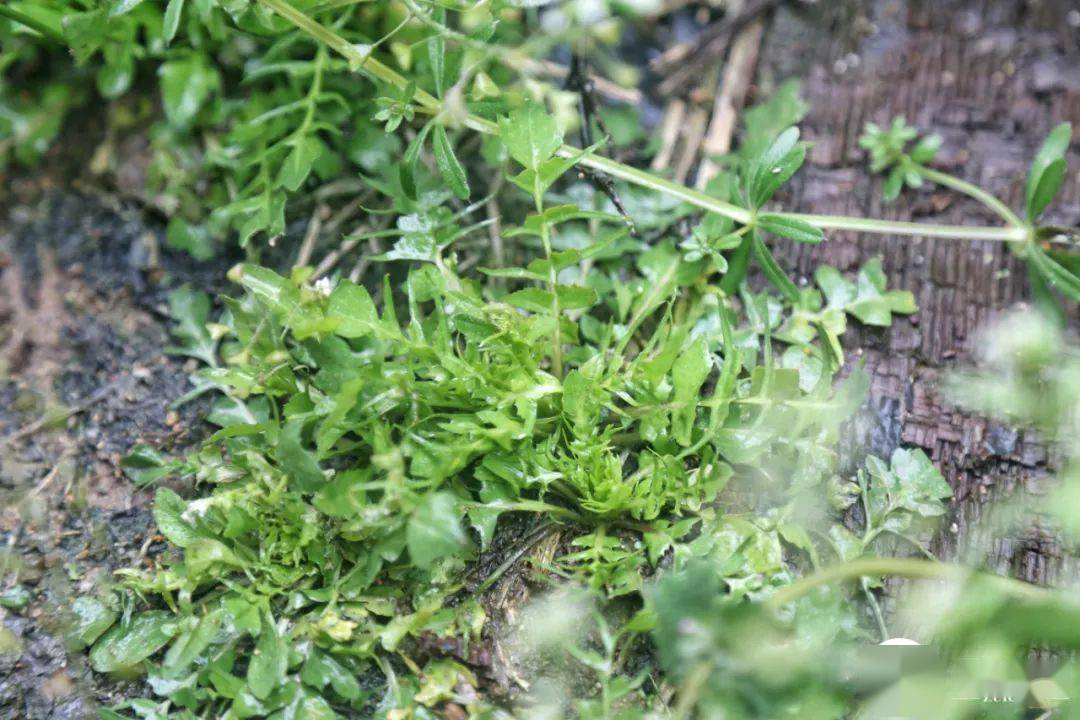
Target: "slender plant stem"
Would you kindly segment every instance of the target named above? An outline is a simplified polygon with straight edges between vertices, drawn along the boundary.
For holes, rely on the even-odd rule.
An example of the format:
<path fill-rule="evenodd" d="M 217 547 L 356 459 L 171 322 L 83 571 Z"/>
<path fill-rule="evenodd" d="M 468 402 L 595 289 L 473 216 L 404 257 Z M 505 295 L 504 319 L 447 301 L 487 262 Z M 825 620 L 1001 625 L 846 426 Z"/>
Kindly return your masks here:
<path fill-rule="evenodd" d="M 519 48 L 514 48 L 484 42 L 448 27 L 436 20 L 415 0 L 403 0 L 405 5 L 416 19 L 444 37 L 481 54 L 481 61 L 497 55 L 502 63 L 512 69 L 528 74 L 539 74 L 542 70 L 537 62 Z M 543 54 L 553 43 L 549 41 L 537 42 L 537 49 Z M 536 38 L 529 38 L 530 42 L 544 40 L 543 36 Z"/>
<path fill-rule="evenodd" d="M 882 611 L 878 602 L 865 577 L 861 578 L 861 585 L 862 589 L 874 616 L 881 638 L 882 642 L 888 640 L 890 636 Z"/>
<path fill-rule="evenodd" d="M 65 39 L 62 33 L 53 28 L 41 21 L 31 16 L 7 6 L 6 4 L 0 4 L 0 16 L 9 18 L 11 20 L 37 32 L 44 37 L 54 42 L 62 45 L 65 44 Z"/>
<path fill-rule="evenodd" d="M 1027 229 L 1012 227 L 995 227 L 963 226 L 883 220 L 846 216 L 819 215 L 800 213 L 773 213 L 780 216 L 804 221 L 823 230 L 849 230 L 858 232 L 939 238 L 947 239 L 982 240 L 1006 242 L 1024 241 L 1027 237 Z"/>
<path fill-rule="evenodd" d="M 993 211 L 1007 223 L 1017 227 L 1025 227 L 1025 223 L 1006 205 L 996 197 L 978 186 L 950 174 L 922 166 L 919 171 L 922 176 L 931 181 L 957 191 L 977 200 Z"/>
<path fill-rule="evenodd" d="M 968 240 L 982 240 L 1007 242 L 1022 241 L 1028 237 L 1028 229 L 1023 227 L 980 227 L 926 224 L 852 217 L 779 212 L 770 214 L 801 220 L 821 229 L 848 230 L 872 233 Z M 755 217 L 751 211 L 717 199 L 681 184 L 595 154 L 581 156 L 579 161 L 582 165 L 636 185 L 657 191 L 682 200 L 703 210 L 720 214 L 742 224 L 753 224 Z M 257 0 L 263 5 L 343 56 L 353 70 L 364 73 L 370 77 L 402 89 L 408 85 L 406 78 L 372 56 L 370 49 L 354 45 L 340 35 L 291 6 L 286 0 Z M 457 119 L 465 127 L 484 134 L 499 135 L 499 129 L 495 123 L 471 114 L 464 114 Z M 412 98 L 425 111 L 437 115 L 443 111 L 442 103 L 429 93 L 418 88 Z M 580 156 L 582 150 L 564 144 L 558 151 L 559 156 L 567 158 Z"/>
<path fill-rule="evenodd" d="M 306 109 L 304 118 L 300 126 L 293 134 L 293 138 L 301 138 L 306 135 L 314 120 L 322 88 L 324 68 L 327 62 L 327 56 L 325 46 L 320 46 L 316 54 L 312 83 L 305 99 Z"/>
<path fill-rule="evenodd" d="M 548 277 L 552 299 L 551 306 L 553 326 L 552 335 L 552 369 L 555 376 L 561 381 L 563 377 L 561 323 L 561 309 L 558 294 L 557 272 L 552 256 L 552 248 L 549 225 L 544 215 L 543 192 L 540 186 L 539 172 L 534 174 L 534 189 L 533 193 L 535 208 L 540 221 L 541 238 L 545 255 L 548 265 Z"/>
<path fill-rule="evenodd" d="M 912 578 L 951 580 L 963 581 L 979 573 L 961 566 L 915 558 L 864 558 L 822 569 L 802 578 L 776 592 L 767 603 L 775 609 L 800 598 L 819 586 L 866 576 L 892 576 Z M 992 581 L 1002 592 L 1020 599 L 1043 599 L 1055 596 L 1053 591 L 1011 578 L 992 575 L 983 576 Z"/>
<path fill-rule="evenodd" d="M 679 720 L 690 717 L 701 691 L 708 679 L 713 669 L 713 662 L 705 661 L 698 664 L 687 677 L 679 688 L 678 695 L 678 701 L 672 717 Z"/>

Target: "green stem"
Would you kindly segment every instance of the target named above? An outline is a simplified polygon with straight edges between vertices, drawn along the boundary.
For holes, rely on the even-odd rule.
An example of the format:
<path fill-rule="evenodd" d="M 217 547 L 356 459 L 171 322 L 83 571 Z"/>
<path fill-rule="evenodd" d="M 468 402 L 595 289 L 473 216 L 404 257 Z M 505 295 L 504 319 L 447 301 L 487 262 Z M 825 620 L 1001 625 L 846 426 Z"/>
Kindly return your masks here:
<path fill-rule="evenodd" d="M 543 198 L 543 193 L 539 186 L 539 173 L 534 173 L 534 202 L 536 211 L 540 217 L 541 240 L 548 265 L 548 277 L 552 299 L 551 303 L 553 326 L 552 370 L 556 378 L 562 381 L 563 375 L 561 331 L 561 311 L 557 289 L 557 273 L 552 257 L 552 250 L 550 232 L 547 221 L 544 217 Z"/>
<path fill-rule="evenodd" d="M 302 123 L 293 136 L 297 138 L 305 136 L 314 119 L 321 91 L 325 66 L 328 58 L 324 46 L 320 45 L 316 54 L 312 83 L 305 98 L 306 108 L 305 115 Z"/>
<path fill-rule="evenodd" d="M 861 587 L 872 611 L 881 637 L 882 642 L 888 640 L 890 636 L 884 617 L 879 604 L 865 577 L 861 578 Z"/>
<path fill-rule="evenodd" d="M 934 579 L 963 581 L 977 574 L 976 571 L 961 566 L 915 558 L 864 558 L 825 568 L 802 578 L 776 592 L 768 601 L 768 605 L 775 609 L 800 598 L 819 586 L 866 576 L 892 576 L 922 579 Z M 1014 579 L 993 575 L 983 575 L 1004 593 L 1018 599 L 1040 599 L 1051 595 L 1052 591 Z"/>
<path fill-rule="evenodd" d="M 520 49 L 484 42 L 457 31 L 436 20 L 415 0 L 403 0 L 406 7 L 418 21 L 445 37 L 480 54 L 482 62 L 497 55 L 501 63 L 515 70 L 528 74 L 536 74 L 539 69 L 531 57 Z M 554 43 L 550 42 L 555 36 L 541 37 L 529 38 L 528 45 L 536 44 L 540 55 L 544 55 Z"/>
<path fill-rule="evenodd" d="M 678 700 L 672 717 L 678 720 L 691 717 L 692 713 L 702 689 L 707 681 L 713 669 L 712 662 L 704 661 L 697 665 L 680 686 L 678 693 Z"/>
<path fill-rule="evenodd" d="M 980 240 L 1007 242 L 1021 241 L 1027 239 L 1027 230 L 1023 228 L 964 226 L 882 220 L 867 218 L 797 213 L 770 213 L 780 216 L 804 221 L 823 230 L 849 230 L 859 232 L 951 239 Z"/>
<path fill-rule="evenodd" d="M 11 20 L 37 32 L 44 37 L 56 43 L 63 45 L 65 44 L 65 38 L 61 32 L 47 25 L 43 22 L 20 11 L 11 8 L 6 5 L 0 5 L 0 16 L 9 18 Z"/>
<path fill-rule="evenodd" d="M 530 512 L 562 517 L 572 522 L 584 523 L 587 519 L 577 512 L 565 507 L 535 500 L 521 500 L 519 501 L 497 501 L 486 503 L 467 503 L 463 504 L 464 509 L 479 508 L 492 509 L 510 512 Z"/>
<path fill-rule="evenodd" d="M 920 172 L 923 177 L 931 181 L 959 192 L 979 201 L 1010 225 L 1023 228 L 1025 224 L 1010 208 L 997 198 L 983 189 L 958 177 L 926 167 L 920 167 Z"/>
<path fill-rule="evenodd" d="M 803 221 L 824 230 L 849 230 L 872 233 L 956 239 L 1011 242 L 1026 240 L 1029 231 L 1023 227 L 979 227 L 927 224 L 840 216 L 777 212 L 771 214 Z M 742 224 L 750 224 L 755 213 L 680 184 L 596 154 L 590 154 L 579 159 L 582 165 L 630 183 L 669 195 L 704 210 L 722 215 Z M 408 85 L 407 79 L 343 37 L 302 13 L 283 0 L 257 0 L 263 5 L 343 56 L 353 70 L 365 73 L 370 77 L 400 89 Z M 468 113 L 461 121 L 465 127 L 484 134 L 499 135 L 498 124 Z M 413 99 L 427 112 L 438 115 L 442 109 L 442 103 L 428 92 L 417 89 Z M 556 153 L 563 158 L 578 157 L 582 150 L 564 144 Z"/>

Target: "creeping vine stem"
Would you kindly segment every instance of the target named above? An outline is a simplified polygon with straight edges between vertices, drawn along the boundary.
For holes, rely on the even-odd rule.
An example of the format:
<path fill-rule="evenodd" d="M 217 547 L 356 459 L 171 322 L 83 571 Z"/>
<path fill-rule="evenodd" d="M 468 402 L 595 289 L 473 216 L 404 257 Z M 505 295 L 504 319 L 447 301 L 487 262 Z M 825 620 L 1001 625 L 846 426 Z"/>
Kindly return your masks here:
<path fill-rule="evenodd" d="M 823 230 L 849 230 L 861 232 L 967 240 L 1014 242 L 1029 240 L 1032 233 L 1028 227 L 1011 223 L 1004 227 L 944 225 L 841 216 L 778 212 L 771 215 L 800 220 Z M 581 150 L 565 144 L 556 153 L 563 158 L 579 157 L 580 164 L 633 184 L 675 197 L 701 209 L 727 217 L 743 225 L 753 225 L 756 219 L 754 212 L 653 174 L 595 154 L 582 155 Z M 261 4 L 344 57 L 353 69 L 402 90 L 410 84 L 404 77 L 374 57 L 371 52 L 351 44 L 345 38 L 293 7 L 285 0 L 257 0 Z M 438 116 L 443 110 L 443 102 L 425 91 L 416 88 L 413 98 L 424 112 Z M 465 127 L 485 134 L 498 135 L 500 131 L 495 123 L 471 114 L 465 114 L 460 121 Z M 968 194 L 973 187 L 964 183 L 966 189 L 956 188 Z M 994 210 L 1005 207 L 994 199 Z M 981 189 L 979 199 L 985 201 Z"/>
<path fill-rule="evenodd" d="M 777 591 L 768 601 L 770 607 L 777 609 L 804 596 L 816 587 L 839 581 L 854 579 L 866 576 L 876 576 L 885 575 L 917 579 L 932 579 L 962 581 L 975 576 L 994 582 L 1004 595 L 1023 600 L 1049 599 L 1055 597 L 1053 591 L 1015 579 L 994 575 L 977 573 L 968 568 L 941 562 L 915 558 L 863 558 L 846 563 L 825 568 L 801 578 Z"/>

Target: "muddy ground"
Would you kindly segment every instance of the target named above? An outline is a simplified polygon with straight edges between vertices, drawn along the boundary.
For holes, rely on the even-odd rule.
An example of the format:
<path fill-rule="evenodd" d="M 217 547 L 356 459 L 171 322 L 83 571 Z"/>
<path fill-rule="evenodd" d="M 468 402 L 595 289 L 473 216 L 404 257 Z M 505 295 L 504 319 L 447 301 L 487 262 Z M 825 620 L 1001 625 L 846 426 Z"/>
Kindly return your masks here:
<path fill-rule="evenodd" d="M 0 718 L 90 718 L 98 702 L 107 702 L 125 689 L 94 678 L 81 656 L 64 648 L 61 616 L 73 597 L 93 590 L 117 568 L 145 563 L 162 546 L 146 509 L 150 494 L 136 489 L 122 474 L 118 460 L 137 442 L 147 442 L 167 450 L 185 447 L 201 431 L 197 402 L 173 411 L 169 405 L 189 388 L 184 363 L 161 353 L 167 344 L 165 290 L 187 281 L 202 287 L 220 286 L 219 268 L 197 266 L 187 257 L 162 249 L 162 229 L 133 206 L 72 181 L 57 183 L 47 171 L 10 178 L 0 214 L 0 343 L 3 372 L 0 387 L 0 492 L 3 498 L 0 526 L 5 534 L 3 588 L 28 591 L 30 603 L 6 612 L 0 659 Z"/>
<path fill-rule="evenodd" d="M 87 175 L 87 157 L 102 136 L 92 119 L 74 118 L 40 170 L 0 176 L 0 527 L 3 533 L 3 628 L 0 634 L 0 718 L 82 718 L 139 687 L 102 681 L 89 672 L 82 655 L 65 647 L 59 616 L 74 596 L 97 588 L 116 568 L 145 563 L 163 548 L 146 511 L 151 493 L 134 488 L 122 475 L 118 460 L 137 441 L 178 451 L 200 436 L 200 406 L 169 407 L 188 387 L 184 362 L 161 353 L 167 342 L 165 293 L 185 281 L 206 289 L 218 288 L 229 259 L 201 266 L 165 248 L 161 221 L 107 181 Z M 865 3 L 784 4 L 765 20 L 758 59 L 750 65 L 749 100 L 789 75 L 803 76 L 811 111 L 804 128 L 816 145 L 788 200 L 799 210 L 985 223 L 991 220 L 974 205 L 949 193 L 926 191 L 888 207 L 880 204 L 878 182 L 869 180 L 855 139 L 863 122 L 905 113 L 915 125 L 944 135 L 943 166 L 1018 203 L 1027 162 L 1048 128 L 1064 119 L 1080 120 L 1080 21 L 1071 2 L 948 2 L 877 0 Z M 995 313 L 1025 300 L 1028 293 L 1021 266 L 999 246 L 833 235 L 819 248 L 781 247 L 782 263 L 806 276 L 822 261 L 850 271 L 874 255 L 883 255 L 891 286 L 915 291 L 922 311 L 884 331 L 860 329 L 844 337 L 849 352 L 861 354 L 873 378 L 872 397 L 848 444 L 852 455 L 868 449 L 884 456 L 900 444 L 924 447 L 942 467 L 957 493 L 951 517 L 934 544 L 946 556 L 971 555 L 1000 571 L 1041 582 L 1075 580 L 1077 564 L 1036 519 L 1003 533 L 982 521 L 991 506 L 1017 493 L 1041 493 L 1052 470 L 1052 457 L 1039 441 L 1022 432 L 957 412 L 937 395 L 940 375 L 970 358 L 972 331 Z M 1074 225 L 1080 222 L 1080 193 L 1074 172 L 1055 219 Z M 523 601 L 528 589 L 510 574 L 498 591 Z M 678 14 L 679 27 L 697 27 L 694 12 Z"/>

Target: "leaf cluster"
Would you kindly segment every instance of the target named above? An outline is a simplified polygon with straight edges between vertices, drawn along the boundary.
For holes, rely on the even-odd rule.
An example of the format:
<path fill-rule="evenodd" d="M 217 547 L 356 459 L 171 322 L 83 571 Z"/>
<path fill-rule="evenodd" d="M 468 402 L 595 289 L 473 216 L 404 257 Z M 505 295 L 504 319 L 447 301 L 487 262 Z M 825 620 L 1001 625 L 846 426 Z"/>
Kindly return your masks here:
<path fill-rule="evenodd" d="M 834 391 L 830 351 L 817 336 L 792 330 L 822 307 L 818 293 L 801 292 L 792 300 L 742 287 L 734 298 L 718 287 L 725 276 L 706 257 L 690 261 L 669 241 L 649 246 L 630 240 L 619 216 L 542 203 L 520 226 L 505 228 L 505 236 L 548 240 L 590 223 L 611 228 L 594 245 L 546 251 L 523 267 L 488 270 L 510 287 L 486 285 L 456 271 L 465 218 L 435 206 L 402 217 L 382 260 L 391 271 L 375 293 L 343 277 L 314 281 L 308 268 L 283 276 L 249 263 L 229 272 L 240 294 L 225 298 L 222 315 L 210 323 L 207 298 L 186 288 L 171 294 L 177 352 L 202 359 L 194 390 L 218 395 L 207 419 L 219 428 L 196 453 L 174 461 L 142 448 L 125 459 L 134 479 L 150 483 L 166 475 L 188 475 L 207 488 L 204 497 L 186 501 L 164 487 L 156 492 L 155 519 L 179 554 L 150 573 L 129 572 L 126 586 L 142 596 L 158 596 L 171 611 L 148 610 L 120 619 L 93 645 L 100 671 L 114 671 L 166 653 L 149 667 L 154 691 L 180 713 L 213 710 L 228 717 L 297 712 L 348 714 L 376 701 L 384 708 L 433 708 L 451 700 L 482 714 L 486 705 L 461 694 L 475 682 L 460 656 L 431 657 L 415 676 L 386 675 L 393 663 L 410 661 L 431 636 L 458 643 L 480 643 L 485 611 L 464 582 L 470 562 L 494 548 L 502 520 L 510 513 L 566 526 L 570 541 L 549 573 L 591 587 L 599 598 L 637 601 L 663 564 L 713 561 L 735 596 L 759 597 L 791 579 L 790 563 L 816 563 L 825 546 L 812 539 L 813 528 L 836 513 L 804 518 L 798 510 L 834 482 L 838 427 L 861 402 L 861 377 Z M 508 117 L 508 152 L 523 168 L 521 186 L 537 199 L 568 165 L 555 156 L 559 134 L 531 105 Z M 583 653 L 593 671 L 604 668 L 610 703 L 648 706 L 642 687 L 603 663 L 648 638 L 649 614 L 625 629 L 611 629 L 604 661 Z M 880 284 L 880 265 L 870 265 L 848 298 L 840 274 L 823 284 L 835 309 L 887 323 L 891 315 L 860 310 L 877 302 L 905 312 Z M 763 519 L 746 519 L 716 506 L 731 483 L 761 483 Z M 349 680 L 367 673 L 388 678 L 376 697 Z M 567 361 L 561 375 L 552 369 L 557 352 Z"/>

